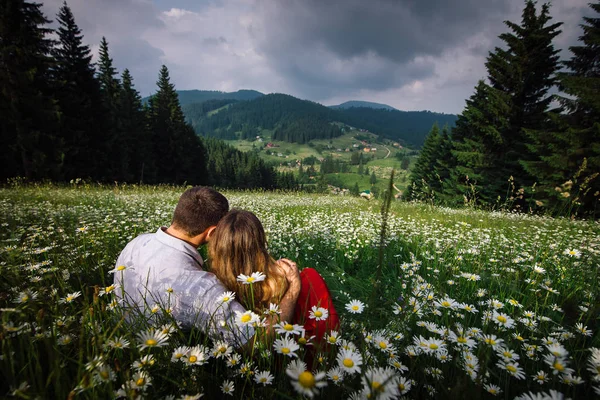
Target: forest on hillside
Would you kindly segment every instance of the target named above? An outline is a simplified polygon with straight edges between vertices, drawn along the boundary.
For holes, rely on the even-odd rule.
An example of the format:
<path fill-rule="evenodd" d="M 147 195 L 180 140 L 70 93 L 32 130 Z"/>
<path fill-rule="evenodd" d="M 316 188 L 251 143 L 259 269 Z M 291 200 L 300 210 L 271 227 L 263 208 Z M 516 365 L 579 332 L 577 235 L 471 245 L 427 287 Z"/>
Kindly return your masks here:
<path fill-rule="evenodd" d="M 559 49 L 554 48 L 553 41 L 560 33 L 561 22 L 552 21 L 549 4 L 544 4 L 538 12 L 535 2 L 527 0 L 520 23 L 506 21 L 509 31 L 499 36 L 505 45 L 490 52 L 486 60 L 487 79 L 479 82 L 452 130 L 434 126 L 424 144 L 420 157 L 413 170 L 408 198 L 450 205 L 469 204 L 495 208 L 508 206 L 512 209 L 571 215 L 577 213 L 597 216 L 600 191 L 600 44 L 600 2 L 590 3 L 589 15 L 583 18 L 578 45 L 569 48 L 571 56 L 568 60 L 559 60 Z M 549 95 L 551 89 L 558 89 L 559 95 Z M 554 100 L 558 107 L 550 107 Z"/>
<path fill-rule="evenodd" d="M 344 134 L 339 126 L 332 124 L 337 122 L 350 126 L 367 130 L 392 140 L 400 141 L 403 145 L 420 147 L 433 124 L 454 126 L 457 116 L 450 114 L 443 114 L 426 111 L 410 112 L 362 107 L 330 108 L 314 102 L 303 100 L 284 94 L 270 94 L 247 101 L 236 102 L 230 106 L 211 113 L 220 107 L 214 107 L 214 100 L 207 108 L 206 101 L 185 105 L 184 110 L 185 116 L 199 135 L 230 140 L 251 138 L 260 133 L 260 129 L 274 130 L 273 140 L 278 140 L 304 144 L 314 139 L 331 139 Z M 227 100 L 219 99 L 223 106 L 229 103 L 234 103 L 234 99 Z"/>
<path fill-rule="evenodd" d="M 254 154 L 243 153 L 219 142 L 200 138 L 185 120 L 178 97 L 166 66 L 159 71 L 157 92 L 144 104 L 133 83 L 133 78 L 126 68 L 119 77 L 110 56 L 107 40 L 101 39 L 99 62 L 94 66 L 89 46 L 83 44 L 83 36 L 68 5 L 64 3 L 56 17 L 59 25 L 57 31 L 47 28 L 49 21 L 41 11 L 41 4 L 18 0 L 1 0 L 0 5 L 0 91 L 0 162 L 2 179 L 20 177 L 30 180 L 68 181 L 79 178 L 102 182 L 128 182 L 158 184 L 202 184 L 242 188 L 296 188 L 292 174 L 280 174 Z"/>

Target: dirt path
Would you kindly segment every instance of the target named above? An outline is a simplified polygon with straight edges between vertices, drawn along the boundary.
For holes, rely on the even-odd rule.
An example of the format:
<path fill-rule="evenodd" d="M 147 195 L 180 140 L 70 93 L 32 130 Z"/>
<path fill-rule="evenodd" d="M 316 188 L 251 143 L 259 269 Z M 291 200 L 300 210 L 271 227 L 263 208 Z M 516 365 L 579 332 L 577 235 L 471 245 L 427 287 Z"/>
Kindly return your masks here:
<path fill-rule="evenodd" d="M 385 159 L 389 157 L 391 153 L 391 151 L 385 146 L 384 146 L 388 152 L 386 156 L 383 158 Z"/>

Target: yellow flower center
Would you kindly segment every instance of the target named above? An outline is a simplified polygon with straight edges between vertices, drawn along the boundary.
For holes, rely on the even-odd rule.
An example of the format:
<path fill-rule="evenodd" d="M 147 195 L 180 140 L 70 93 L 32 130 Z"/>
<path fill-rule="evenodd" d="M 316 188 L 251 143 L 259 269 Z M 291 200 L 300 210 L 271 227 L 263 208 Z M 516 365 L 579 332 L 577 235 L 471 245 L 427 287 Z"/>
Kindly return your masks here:
<path fill-rule="evenodd" d="M 320 311 L 315 311 L 314 313 L 315 317 L 319 318 L 323 316 L 323 313 Z"/>
<path fill-rule="evenodd" d="M 518 370 L 517 369 L 515 366 L 511 365 L 507 365 L 506 368 L 509 372 L 514 373 Z"/>
<path fill-rule="evenodd" d="M 383 389 L 383 385 L 380 383 L 376 381 L 373 381 L 371 385 L 373 390 L 376 391 L 382 391 Z"/>
<path fill-rule="evenodd" d="M 74 298 L 73 296 L 67 296 L 66 301 L 68 302 L 70 302 L 75 299 Z"/>
<path fill-rule="evenodd" d="M 248 280 L 246 281 L 251 283 L 255 281 L 255 278 L 253 277 L 249 277 L 246 279 Z"/>
<path fill-rule="evenodd" d="M 148 346 L 153 346 L 157 345 L 158 342 L 154 339 L 147 339 L 145 343 L 147 347 Z"/>
<path fill-rule="evenodd" d="M 506 323 L 507 322 L 507 318 L 501 315 L 499 315 L 498 317 L 497 315 L 497 320 L 502 323 Z"/>
<path fill-rule="evenodd" d="M 379 345 L 381 349 L 385 349 L 387 348 L 387 344 L 385 342 L 381 341 L 380 343 L 379 341 Z"/>
<path fill-rule="evenodd" d="M 352 368 L 354 365 L 353 359 L 347 358 L 343 360 L 343 365 L 348 368 Z"/>
<path fill-rule="evenodd" d="M 457 340 L 459 343 L 463 343 L 461 344 L 467 343 L 467 339 L 466 338 L 461 336 L 462 337 L 458 337 Z"/>
<path fill-rule="evenodd" d="M 189 357 L 189 362 L 191 363 L 195 363 L 197 361 L 197 357 L 193 355 Z"/>
<path fill-rule="evenodd" d="M 496 344 L 496 341 L 494 339 L 488 338 L 486 339 L 485 340 L 485 341 L 487 344 L 494 345 Z"/>
<path fill-rule="evenodd" d="M 353 305 L 352 308 L 352 310 L 357 311 L 359 310 L 359 306 L 357 305 Z"/>
<path fill-rule="evenodd" d="M 307 371 L 303 371 L 298 377 L 298 381 L 301 386 L 305 388 L 312 388 L 315 386 L 316 382 L 314 375 L 311 372 Z"/>
<path fill-rule="evenodd" d="M 220 346 L 222 347 L 219 347 L 218 351 L 221 353 L 225 353 L 227 349 L 225 346 Z"/>
<path fill-rule="evenodd" d="M 520 341 L 524 341 L 524 338 L 521 336 L 516 336 L 516 339 Z"/>
<path fill-rule="evenodd" d="M 512 354 L 509 352 L 508 351 L 504 351 L 503 353 L 504 357 L 508 358 L 512 358 Z"/>
<path fill-rule="evenodd" d="M 126 269 L 126 266 L 125 265 L 121 265 L 117 267 L 117 271 L 122 271 Z"/>
<path fill-rule="evenodd" d="M 182 357 L 183 357 L 183 353 L 176 353 L 174 356 L 174 358 L 179 359 Z"/>
<path fill-rule="evenodd" d="M 290 353 L 290 349 L 286 347 L 285 347 L 281 349 L 281 352 L 284 354 L 288 354 Z"/>
<path fill-rule="evenodd" d="M 109 378 L 109 374 L 108 371 L 104 370 L 103 369 L 100 373 L 100 375 L 104 380 L 105 378 L 105 380 Z"/>
<path fill-rule="evenodd" d="M 305 345 L 307 343 L 307 339 L 303 337 L 302 337 L 298 339 L 298 343 L 302 345 Z"/>
<path fill-rule="evenodd" d="M 443 307 L 450 307 L 450 303 L 448 301 L 444 301 L 441 303 Z"/>
<path fill-rule="evenodd" d="M 112 285 L 105 288 L 105 293 L 109 293 L 113 291 L 115 287 L 113 286 L 115 285 Z"/>
<path fill-rule="evenodd" d="M 136 385 L 139 386 L 143 386 L 145 384 L 145 380 L 144 378 L 140 378 L 136 381 Z"/>
<path fill-rule="evenodd" d="M 564 370 L 564 366 L 560 363 L 558 361 L 554 363 L 553 366 L 555 369 L 562 372 Z"/>
<path fill-rule="evenodd" d="M 398 384 L 398 388 L 402 391 L 406 390 L 405 389 L 405 385 L 403 383 L 399 383 L 401 384 Z"/>
<path fill-rule="evenodd" d="M 241 318 L 241 322 L 246 323 L 250 321 L 251 320 L 251 316 L 248 314 L 244 314 Z"/>
<path fill-rule="evenodd" d="M 335 343 L 336 341 L 336 337 L 334 336 L 329 336 L 328 341 L 331 343 Z"/>
<path fill-rule="evenodd" d="M 230 300 L 230 297 L 226 296 L 223 298 L 223 302 L 226 302 Z"/>
<path fill-rule="evenodd" d="M 283 326 L 284 330 L 288 331 L 292 331 L 293 329 L 293 325 L 289 324 L 286 324 Z"/>
<path fill-rule="evenodd" d="M 429 348 L 433 350 L 436 350 L 440 347 L 435 343 L 431 343 L 429 346 Z"/>

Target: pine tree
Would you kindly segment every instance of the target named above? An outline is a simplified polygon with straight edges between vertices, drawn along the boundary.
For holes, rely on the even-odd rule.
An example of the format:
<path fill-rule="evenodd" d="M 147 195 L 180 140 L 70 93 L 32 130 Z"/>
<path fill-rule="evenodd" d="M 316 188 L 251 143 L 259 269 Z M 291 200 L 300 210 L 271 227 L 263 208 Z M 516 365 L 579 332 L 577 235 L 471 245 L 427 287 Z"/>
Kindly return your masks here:
<path fill-rule="evenodd" d="M 92 58 L 89 47 L 83 44 L 83 36 L 75 21 L 73 14 L 65 1 L 57 16 L 59 24 L 58 32 L 59 44 L 52 50 L 56 61 L 55 71 L 55 94 L 60 110 L 60 128 L 62 143 L 62 152 L 63 166 L 62 177 L 68 180 L 79 177 L 90 177 L 96 174 L 90 161 L 94 159 L 98 149 L 94 148 L 94 138 L 100 136 L 101 117 L 100 113 L 101 109 L 99 86 L 94 76 L 95 71 L 91 62 Z"/>
<path fill-rule="evenodd" d="M 53 31 L 43 26 L 50 22 L 40 10 L 41 4 L 32 3 L 21 0 L 0 0 L 0 171 L 1 178 L 20 176 L 33 179 L 54 178 L 58 175 L 60 142 L 56 136 L 57 126 L 56 109 L 52 95 L 52 81 L 51 70 L 53 63 L 51 56 L 52 41 L 47 36 Z"/>
<path fill-rule="evenodd" d="M 569 95 L 559 97 L 562 109 L 551 114 L 551 125 L 548 129 L 527 131 L 531 141 L 529 149 L 535 155 L 533 159 L 523 163 L 524 168 L 535 177 L 540 187 L 538 193 L 538 204 L 545 206 L 555 206 L 563 204 L 581 204 L 583 211 L 593 212 L 597 206 L 598 198 L 600 194 L 600 128 L 600 17 L 585 17 L 582 25 L 583 33 L 579 38 L 581 45 L 569 47 L 573 57 L 563 64 L 570 70 L 559 75 L 561 91 Z M 594 12 L 600 13 L 600 2 L 589 5 Z"/>
<path fill-rule="evenodd" d="M 113 61 L 109 54 L 108 43 L 104 36 L 100 44 L 98 68 L 97 76 L 100 86 L 104 117 L 104 123 L 102 127 L 103 133 L 102 137 L 98 137 L 94 144 L 94 148 L 98 149 L 98 162 L 96 168 L 98 177 L 103 180 L 114 181 L 120 181 L 125 180 L 128 163 L 127 156 L 129 151 L 126 147 L 127 142 L 118 117 L 119 113 L 119 100 L 121 88 L 120 83 L 117 77 L 117 72 L 113 65 Z"/>
<path fill-rule="evenodd" d="M 123 134 L 124 132 L 125 147 L 127 150 L 126 156 L 123 160 L 127 163 L 120 168 L 124 171 L 123 180 L 133 182 L 143 182 L 144 178 L 144 169 L 152 167 L 152 145 L 147 127 L 147 123 L 146 116 L 139 93 L 135 89 L 133 83 L 133 79 L 128 69 L 124 69 L 122 76 L 122 86 L 119 99 L 119 111 L 118 118 Z"/>
<path fill-rule="evenodd" d="M 436 188 L 439 188 L 438 177 L 436 171 L 436 167 L 438 148 L 440 144 L 439 126 L 435 123 L 431 130 L 427 136 L 414 167 L 411 173 L 408 198 L 413 199 L 423 198 L 430 199 L 435 197 Z"/>
<path fill-rule="evenodd" d="M 192 127 L 186 124 L 184 117 L 174 85 L 170 81 L 168 68 L 163 65 L 160 70 L 157 84 L 158 90 L 150 100 L 149 116 L 151 133 L 153 145 L 153 159 L 155 163 L 156 172 L 155 181 L 165 183 L 200 183 L 205 177 L 205 148 L 194 132 Z M 229 171 L 223 176 L 228 178 L 226 183 L 233 186 L 237 175 L 231 167 L 231 160 L 222 159 L 214 161 L 218 164 L 213 167 L 217 170 Z"/>
<path fill-rule="evenodd" d="M 543 4 L 538 15 L 535 1 L 528 0 L 522 13 L 521 25 L 508 21 L 504 22 L 512 32 L 500 34 L 500 39 L 506 43 L 506 49 L 497 48 L 488 57 L 486 65 L 491 86 L 505 95 L 509 109 L 507 116 L 508 124 L 500 133 L 502 138 L 501 152 L 502 156 L 494 166 L 496 170 L 501 171 L 505 175 L 502 180 L 506 181 L 511 175 L 520 187 L 530 187 L 534 182 L 534 178 L 522 168 L 521 161 L 532 159 L 528 146 L 529 139 L 524 130 L 541 130 L 548 122 L 547 110 L 553 98 L 546 93 L 556 84 L 556 73 L 558 69 L 559 51 L 554 49 L 552 41 L 562 31 L 558 30 L 562 23 L 550 24 L 550 4 Z M 500 196 L 504 193 L 493 193 Z M 495 186 L 500 186 L 496 181 Z"/>
<path fill-rule="evenodd" d="M 507 97 L 504 93 L 491 87 L 481 80 L 477 86 L 475 92 L 467 102 L 465 109 L 459 117 L 452 132 L 452 159 L 449 166 L 450 174 L 448 181 L 444 186 L 443 191 L 448 202 L 456 204 L 461 203 L 465 200 L 471 203 L 480 202 L 484 204 L 490 204 L 496 201 L 498 196 L 506 187 L 505 171 L 497 167 L 502 164 L 501 159 L 505 146 L 502 134 L 509 126 L 508 119 L 509 107 Z"/>
<path fill-rule="evenodd" d="M 370 184 L 373 185 L 377 183 L 377 178 L 374 172 L 373 172 L 370 177 Z"/>

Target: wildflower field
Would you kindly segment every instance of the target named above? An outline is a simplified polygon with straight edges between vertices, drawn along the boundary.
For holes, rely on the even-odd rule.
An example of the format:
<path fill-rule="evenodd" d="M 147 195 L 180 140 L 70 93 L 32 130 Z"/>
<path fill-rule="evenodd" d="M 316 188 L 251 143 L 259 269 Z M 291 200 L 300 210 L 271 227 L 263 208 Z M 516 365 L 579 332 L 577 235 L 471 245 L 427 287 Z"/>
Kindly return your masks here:
<path fill-rule="evenodd" d="M 25 185 L 0 189 L 0 397 L 33 398 L 247 398 L 366 398 L 579 399 L 600 398 L 600 223 L 467 209 L 455 210 L 393 201 L 388 214 L 381 214 L 382 202 L 348 197 L 256 192 L 224 192 L 232 206 L 255 212 L 267 230 L 271 255 L 296 259 L 300 268 L 312 266 L 323 275 L 331 290 L 343 325 L 325 338 L 326 346 L 318 346 L 315 338 L 305 338 L 301 327 L 281 322 L 274 343 L 257 342 L 252 352 L 233 348 L 226 342 L 212 342 L 199 330 L 181 330 L 164 309 L 157 307 L 149 324 L 127 322 L 114 296 L 113 275 L 128 273 L 114 264 L 121 249 L 135 236 L 168 225 L 182 187 L 94 186 L 82 184 L 68 187 Z M 317 310 L 316 317 L 327 316 L 326 310 Z M 260 327 L 259 315 L 251 319 Z"/>

